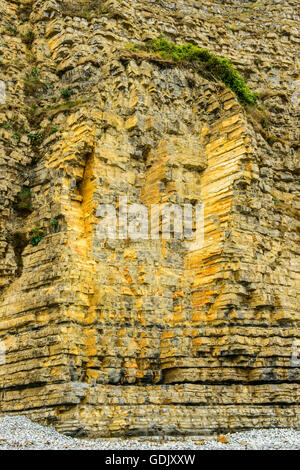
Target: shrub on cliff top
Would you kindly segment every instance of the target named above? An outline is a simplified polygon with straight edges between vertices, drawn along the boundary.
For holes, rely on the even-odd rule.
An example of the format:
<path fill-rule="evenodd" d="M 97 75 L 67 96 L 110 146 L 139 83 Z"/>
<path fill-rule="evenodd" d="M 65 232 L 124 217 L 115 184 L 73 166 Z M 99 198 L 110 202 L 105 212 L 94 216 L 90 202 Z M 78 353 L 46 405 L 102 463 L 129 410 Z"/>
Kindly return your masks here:
<path fill-rule="evenodd" d="M 188 43 L 181 45 L 171 42 L 164 38 L 160 37 L 147 43 L 144 47 L 146 51 L 155 53 L 166 59 L 171 59 L 176 62 L 196 62 L 201 64 L 202 71 L 221 81 L 234 92 L 241 103 L 244 104 L 255 105 L 257 100 L 256 94 L 251 91 L 244 79 L 235 68 L 229 59 L 216 56 L 206 49 Z M 138 50 L 138 46 L 134 46 L 132 50 Z"/>
<path fill-rule="evenodd" d="M 68 99 L 71 95 L 71 91 L 68 89 L 62 89 L 61 92 L 61 96 L 66 99 Z"/>
<path fill-rule="evenodd" d="M 43 139 L 43 135 L 44 135 L 42 131 L 31 131 L 26 134 L 29 138 L 31 142 L 32 145 L 37 145 L 41 143 Z"/>

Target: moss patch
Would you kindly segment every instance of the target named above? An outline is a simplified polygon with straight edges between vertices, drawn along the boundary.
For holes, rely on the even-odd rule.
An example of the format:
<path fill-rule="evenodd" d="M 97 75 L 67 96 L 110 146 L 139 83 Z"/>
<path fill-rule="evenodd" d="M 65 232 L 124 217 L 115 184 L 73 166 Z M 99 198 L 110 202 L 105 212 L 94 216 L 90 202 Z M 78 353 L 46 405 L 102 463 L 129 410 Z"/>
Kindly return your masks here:
<path fill-rule="evenodd" d="M 141 51 L 151 52 L 157 54 L 164 59 L 170 59 L 175 62 L 181 63 L 190 62 L 199 64 L 199 72 L 203 74 L 206 78 L 213 78 L 221 81 L 235 93 L 241 104 L 246 105 L 256 105 L 257 99 L 257 95 L 250 90 L 244 79 L 235 68 L 229 59 L 216 56 L 209 51 L 189 43 L 181 45 L 171 42 L 161 36 L 160 38 L 150 41 L 143 45 L 139 46 L 135 45 L 130 47 L 130 49 L 137 52 Z"/>

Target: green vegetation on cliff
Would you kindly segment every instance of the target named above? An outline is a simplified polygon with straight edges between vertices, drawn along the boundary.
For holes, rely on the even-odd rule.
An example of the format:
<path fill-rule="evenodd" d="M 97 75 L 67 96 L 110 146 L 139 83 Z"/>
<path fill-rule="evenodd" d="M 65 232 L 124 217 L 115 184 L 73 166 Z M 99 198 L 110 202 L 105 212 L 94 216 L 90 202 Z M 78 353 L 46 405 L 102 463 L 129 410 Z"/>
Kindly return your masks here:
<path fill-rule="evenodd" d="M 216 56 L 206 49 L 188 43 L 180 45 L 161 37 L 157 39 L 152 40 L 141 46 L 133 45 L 131 49 L 137 52 L 141 50 L 148 52 L 153 52 L 165 59 L 170 59 L 176 62 L 192 62 L 201 64 L 201 71 L 205 75 L 209 75 L 221 81 L 236 94 L 237 97 L 242 104 L 256 105 L 257 99 L 256 94 L 251 91 L 244 79 L 235 68 L 229 59 Z"/>
<path fill-rule="evenodd" d="M 31 232 L 31 236 L 30 241 L 32 246 L 37 246 L 44 236 L 44 230 L 41 228 L 33 228 Z"/>

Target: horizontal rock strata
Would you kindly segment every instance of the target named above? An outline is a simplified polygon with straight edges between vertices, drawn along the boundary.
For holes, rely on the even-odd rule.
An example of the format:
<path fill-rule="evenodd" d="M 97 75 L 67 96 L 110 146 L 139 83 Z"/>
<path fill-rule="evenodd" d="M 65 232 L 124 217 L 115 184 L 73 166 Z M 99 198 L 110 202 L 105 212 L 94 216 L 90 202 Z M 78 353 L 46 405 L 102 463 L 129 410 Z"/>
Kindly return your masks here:
<path fill-rule="evenodd" d="M 22 414 L 72 435 L 106 436 L 135 435 L 197 435 L 261 427 L 299 427 L 300 338 L 299 293 L 300 270 L 299 219 L 299 108 L 300 84 L 294 52 L 299 41 L 296 1 L 160 1 L 0 0 L 1 23 L 0 84 L 0 339 L 6 358 L 0 362 L 0 412 Z M 127 197 L 129 204 L 204 204 L 204 246 L 193 250 L 182 240 L 101 240 L 97 235 L 99 203 L 116 204 L 119 196 Z M 161 35 L 179 43 L 191 42 L 230 59 L 253 91 L 258 92 L 267 120 L 258 124 L 256 110 L 244 108 L 224 84 L 202 76 L 192 64 L 178 64 L 129 51 L 127 45 L 138 44 Z"/>

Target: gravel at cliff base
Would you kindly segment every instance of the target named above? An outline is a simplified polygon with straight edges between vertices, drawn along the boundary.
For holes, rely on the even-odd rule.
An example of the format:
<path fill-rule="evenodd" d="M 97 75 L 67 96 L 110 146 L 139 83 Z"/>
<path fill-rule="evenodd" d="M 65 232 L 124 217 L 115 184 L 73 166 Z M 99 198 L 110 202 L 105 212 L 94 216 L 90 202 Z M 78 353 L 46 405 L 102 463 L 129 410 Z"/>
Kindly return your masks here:
<path fill-rule="evenodd" d="M 0 418 L 0 450 L 105 450 L 153 450 L 157 449 L 186 450 L 300 450 L 300 431 L 292 429 L 258 429 L 230 434 L 206 441 L 204 437 L 202 440 L 182 439 L 167 441 L 160 440 L 160 441 L 133 439 L 97 439 L 91 440 L 74 438 L 66 436 L 57 432 L 54 428 L 39 425 L 22 416 L 5 416 Z M 220 443 L 219 439 L 225 441 Z"/>

